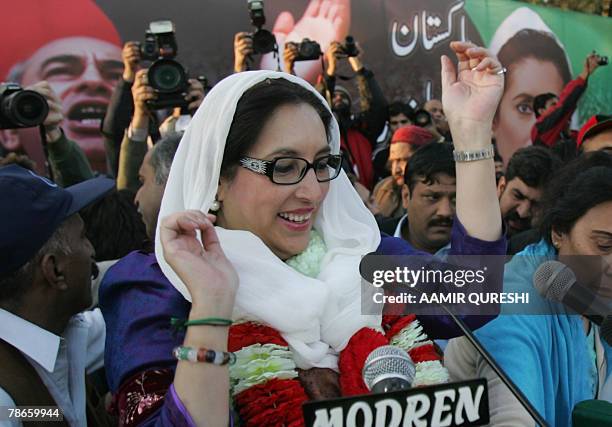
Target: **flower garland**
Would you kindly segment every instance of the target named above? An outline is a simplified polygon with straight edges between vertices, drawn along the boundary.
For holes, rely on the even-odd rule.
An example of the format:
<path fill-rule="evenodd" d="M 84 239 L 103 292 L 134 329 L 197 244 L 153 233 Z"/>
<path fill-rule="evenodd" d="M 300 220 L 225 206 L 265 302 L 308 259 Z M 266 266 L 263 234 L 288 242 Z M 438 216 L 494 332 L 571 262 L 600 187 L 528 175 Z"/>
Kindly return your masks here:
<path fill-rule="evenodd" d="M 289 345 L 275 329 L 253 322 L 236 323 L 230 327 L 228 349 L 237 356 L 236 364 L 230 367 L 231 391 L 235 408 L 245 426 L 294 427 L 304 426 L 301 405 L 309 399 L 299 380 Z M 369 328 L 363 328 L 353 335 L 344 349 L 340 353 L 338 361 L 340 387 L 343 397 L 369 393 L 362 377 L 362 370 L 366 359 L 373 350 L 383 345 L 391 344 L 406 350 L 416 365 L 416 373 L 413 386 L 436 384 L 448 381 L 448 373 L 440 362 L 442 358 L 424 332 L 415 315 L 403 316 L 383 316 L 382 324 L 385 334 Z M 298 271 L 310 277 L 318 277 L 321 261 L 326 252 L 325 244 L 319 233 L 312 230 L 308 247 L 304 252 L 289 259 L 287 263 Z"/>

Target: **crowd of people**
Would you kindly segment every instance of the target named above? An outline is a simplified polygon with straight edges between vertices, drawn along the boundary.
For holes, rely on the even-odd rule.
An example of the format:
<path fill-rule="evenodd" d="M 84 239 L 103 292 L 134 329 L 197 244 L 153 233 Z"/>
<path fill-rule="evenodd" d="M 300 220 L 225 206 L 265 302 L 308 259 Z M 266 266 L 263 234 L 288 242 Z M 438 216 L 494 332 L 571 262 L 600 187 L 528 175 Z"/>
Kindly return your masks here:
<path fill-rule="evenodd" d="M 302 425 L 302 402 L 368 393 L 360 374 L 369 352 L 390 343 L 403 349 L 415 360 L 417 386 L 484 377 L 489 383 L 491 425 L 536 425 L 533 419 L 447 315 L 362 314 L 360 260 L 366 254 L 419 256 L 425 267 L 432 258 L 444 262 L 452 255 L 496 255 L 508 261 L 499 276 L 505 290 L 533 290 L 532 276 L 542 261 L 574 256 L 597 256 L 609 263 L 612 246 L 612 116 L 595 115 L 579 129 L 570 129 L 571 117 L 600 61 L 596 54 L 588 55 L 581 73 L 572 80 L 564 53 L 557 55 L 546 37 L 520 33 L 489 51 L 468 42 L 451 42 L 455 58 L 441 57 L 442 100 L 429 99 L 421 107 L 387 99 L 360 53 L 348 56 L 339 41 L 328 46 L 316 87 L 295 76 L 296 45 L 284 44 L 283 71 L 250 70 L 253 51 L 252 35 L 237 33 L 234 42 L 234 72 L 209 90 L 199 80 L 190 78 L 183 108 L 153 110 L 150 103 L 158 96 L 141 64 L 139 43 L 125 42 L 121 61 L 87 58 L 76 72 L 69 57 L 55 69 L 110 100 L 97 130 L 74 117 L 99 117 L 99 103 L 68 107 L 57 94 L 68 83 L 54 84 L 53 61 L 27 63 L 31 69 L 13 77 L 48 100 L 49 114 L 42 125 L 48 149 L 49 176 L 37 173 L 12 132 L 2 133 L 5 151 L 0 159 L 1 237 L 0 248 L 0 406 L 50 405 L 61 408 L 66 426 L 173 426 Z M 547 315 L 510 314 L 461 317 L 549 425 L 569 425 L 574 407 L 585 399 L 612 400 L 612 350 L 594 322 L 542 297 Z M 551 68 L 554 75 L 527 101 L 518 83 L 530 67 Z M 353 88 L 339 85 L 338 66 L 345 60 L 354 73 Z M 85 73 L 100 73 L 105 83 L 92 87 Z M 600 298 L 611 298 L 612 288 L 602 285 Z M 20 420 L 0 421 L 0 426 L 21 426 Z"/>

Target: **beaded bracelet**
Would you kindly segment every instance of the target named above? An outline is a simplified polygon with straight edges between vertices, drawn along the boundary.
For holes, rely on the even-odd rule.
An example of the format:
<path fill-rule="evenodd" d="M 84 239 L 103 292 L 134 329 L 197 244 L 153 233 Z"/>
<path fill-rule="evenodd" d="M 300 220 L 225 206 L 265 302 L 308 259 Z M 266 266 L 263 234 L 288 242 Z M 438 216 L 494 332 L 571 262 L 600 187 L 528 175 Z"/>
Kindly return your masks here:
<path fill-rule="evenodd" d="M 235 354 L 231 352 L 223 352 L 202 348 L 197 348 L 182 346 L 178 346 L 173 351 L 173 355 L 177 360 L 195 362 L 203 362 L 218 365 L 234 364 L 236 360 Z"/>

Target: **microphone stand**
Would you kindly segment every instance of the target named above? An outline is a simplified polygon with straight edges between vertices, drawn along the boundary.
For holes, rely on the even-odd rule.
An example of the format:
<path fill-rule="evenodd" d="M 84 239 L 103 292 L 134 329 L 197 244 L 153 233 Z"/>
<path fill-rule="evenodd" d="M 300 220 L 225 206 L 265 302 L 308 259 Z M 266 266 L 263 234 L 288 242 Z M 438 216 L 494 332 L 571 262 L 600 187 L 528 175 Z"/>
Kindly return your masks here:
<path fill-rule="evenodd" d="M 549 427 L 549 425 L 538 412 L 524 395 L 496 362 L 490 354 L 480 343 L 475 337 L 473 333 L 461 319 L 454 314 L 443 304 L 437 304 L 450 316 L 463 332 L 465 336 L 478 352 L 495 372 L 512 393 L 540 426 L 545 427 Z"/>

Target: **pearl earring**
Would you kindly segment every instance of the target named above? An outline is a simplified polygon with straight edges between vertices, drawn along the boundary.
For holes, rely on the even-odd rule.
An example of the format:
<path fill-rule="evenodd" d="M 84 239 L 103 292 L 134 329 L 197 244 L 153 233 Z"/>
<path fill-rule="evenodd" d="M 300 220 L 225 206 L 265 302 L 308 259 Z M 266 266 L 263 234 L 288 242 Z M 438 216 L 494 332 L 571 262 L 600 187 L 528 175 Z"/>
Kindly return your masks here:
<path fill-rule="evenodd" d="M 215 199 L 212 204 L 210 208 L 210 211 L 216 212 L 217 211 L 220 209 L 220 202 Z"/>

